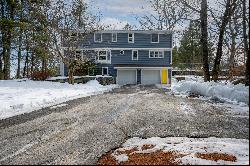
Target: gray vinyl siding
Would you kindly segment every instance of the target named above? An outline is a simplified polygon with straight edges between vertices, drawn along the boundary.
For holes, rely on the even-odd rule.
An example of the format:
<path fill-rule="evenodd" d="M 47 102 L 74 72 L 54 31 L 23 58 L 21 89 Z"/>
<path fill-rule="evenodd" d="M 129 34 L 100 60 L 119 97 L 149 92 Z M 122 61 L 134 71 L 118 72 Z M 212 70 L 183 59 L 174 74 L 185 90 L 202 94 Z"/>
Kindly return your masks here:
<path fill-rule="evenodd" d="M 171 52 L 169 51 L 164 51 L 164 58 L 149 58 L 149 50 L 138 50 L 138 60 L 132 60 L 132 50 L 124 50 L 124 55 L 120 55 L 120 51 L 118 50 L 112 50 L 111 52 L 112 56 L 111 63 L 115 65 L 124 64 L 130 64 L 147 65 L 163 66 L 167 66 L 166 67 L 170 66 L 171 54 Z"/>
<path fill-rule="evenodd" d="M 108 73 L 111 77 L 112 76 L 116 77 L 117 73 L 117 70 L 113 68 L 115 67 L 111 64 L 102 64 L 98 63 L 97 65 L 98 73 L 100 76 L 102 73 L 102 67 L 108 67 Z"/>
<path fill-rule="evenodd" d="M 94 34 L 90 34 L 84 38 L 80 39 L 79 46 L 81 48 L 172 48 L 172 34 L 159 34 L 159 43 L 151 43 L 151 34 L 138 33 L 134 33 L 134 43 L 128 43 L 128 33 L 118 33 L 117 36 L 117 42 L 112 42 L 112 33 L 103 33 L 102 36 L 102 42 L 94 42 Z M 66 48 L 68 46 L 67 43 L 63 42 L 63 44 Z"/>

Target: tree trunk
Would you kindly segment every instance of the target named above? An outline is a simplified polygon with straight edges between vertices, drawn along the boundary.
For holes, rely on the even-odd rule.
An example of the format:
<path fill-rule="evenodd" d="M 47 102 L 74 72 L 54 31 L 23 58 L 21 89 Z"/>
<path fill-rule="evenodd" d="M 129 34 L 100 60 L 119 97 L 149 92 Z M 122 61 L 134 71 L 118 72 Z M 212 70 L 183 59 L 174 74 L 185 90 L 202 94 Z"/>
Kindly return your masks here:
<path fill-rule="evenodd" d="M 6 51 L 3 53 L 5 54 L 4 59 L 4 67 L 3 71 L 4 75 L 4 79 L 6 80 L 10 79 L 10 61 L 11 47 L 10 49 L 11 45 L 11 30 L 9 30 L 7 31 L 6 42 Z"/>
<path fill-rule="evenodd" d="M 3 78 L 2 64 L 2 59 L 3 51 L 0 55 L 1 55 L 0 58 L 0 80 L 4 79 Z"/>
<path fill-rule="evenodd" d="M 18 56 L 18 62 L 17 71 L 16 78 L 19 79 L 21 78 L 21 70 L 20 72 L 21 68 L 20 66 L 21 64 L 21 42 L 19 43 Z"/>
<path fill-rule="evenodd" d="M 215 82 L 216 81 L 218 80 L 219 72 L 220 68 L 219 70 L 222 54 L 223 41 L 225 30 L 225 29 L 227 25 L 230 20 L 231 16 L 234 11 L 236 7 L 236 1 L 238 0 L 233 0 L 232 5 L 231 2 L 230 4 L 231 0 L 227 0 L 226 7 L 222 20 L 222 24 L 221 24 L 219 32 L 219 40 L 217 45 L 217 49 L 216 56 L 214 62 L 214 64 L 212 72 L 212 78 Z"/>
<path fill-rule="evenodd" d="M 3 62 L 5 55 L 6 50 L 5 47 L 5 33 L 4 33 L 6 29 L 4 27 L 0 27 L 2 28 L 1 31 L 2 47 L 3 49 L 0 55 L 0 80 L 4 79 L 3 66 Z M 4 11 L 4 3 L 5 2 L 1 1 L 1 18 L 3 19 L 5 18 Z"/>
<path fill-rule="evenodd" d="M 246 77 L 245 80 L 246 78 L 245 85 L 248 86 L 250 85 L 249 75 L 250 73 L 249 69 L 250 71 L 250 55 L 249 48 L 250 46 L 248 42 L 248 48 L 246 60 L 246 70 L 245 74 L 246 72 L 245 77 Z M 248 32 L 248 35 L 250 35 L 250 32 Z"/>
<path fill-rule="evenodd" d="M 17 72 L 16 76 L 18 80 L 19 79 L 21 78 L 21 68 L 20 64 L 21 66 L 22 52 L 21 54 L 22 48 L 22 39 L 23 31 L 21 26 L 20 28 L 19 37 L 18 46 L 19 44 L 18 51 L 18 61 Z M 23 7 L 23 0 L 21 0 L 21 3 L 20 16 L 19 22 L 21 23 L 23 20 L 23 9 L 22 11 Z"/>
<path fill-rule="evenodd" d="M 68 69 L 68 74 L 69 80 L 68 78 L 68 83 L 74 85 L 74 76 L 73 78 L 74 73 L 72 68 L 70 66 Z"/>
<path fill-rule="evenodd" d="M 200 16 L 201 20 L 201 41 L 202 49 L 203 63 L 204 79 L 205 83 L 206 81 L 210 81 L 209 65 L 208 58 L 208 39 L 207 22 L 207 0 L 202 0 L 201 5 L 201 12 Z"/>
<path fill-rule="evenodd" d="M 10 63 L 11 47 L 11 42 L 12 34 L 14 26 L 13 27 L 14 15 L 14 8 L 15 2 L 9 1 L 6 2 L 8 3 L 9 15 L 8 26 L 6 36 L 6 53 L 4 59 L 4 79 L 6 80 L 10 79 Z"/>
<path fill-rule="evenodd" d="M 29 54 L 27 50 L 26 49 L 27 52 L 26 53 L 25 64 L 23 73 L 23 77 L 27 77 L 28 79 L 29 75 L 29 71 L 28 67 L 29 63 Z"/>
<path fill-rule="evenodd" d="M 31 72 L 31 75 L 33 73 L 34 69 L 34 62 L 35 58 L 34 60 L 34 54 L 32 52 L 31 59 L 31 70 L 30 68 Z"/>
<path fill-rule="evenodd" d="M 45 57 L 43 57 L 42 60 L 42 70 L 44 73 L 47 69 L 47 61 Z"/>
<path fill-rule="evenodd" d="M 229 80 L 232 80 L 234 75 L 234 67 L 235 67 L 234 63 L 236 52 L 236 43 L 237 45 L 236 40 L 237 35 L 236 33 L 231 25 L 231 21 L 229 24 L 230 34 L 232 41 L 231 48 L 228 50 L 230 50 L 229 65 Z M 238 20 L 233 20 L 236 21 Z"/>
<path fill-rule="evenodd" d="M 250 68 L 250 61 L 249 63 L 250 59 L 249 50 L 248 44 L 249 44 L 247 40 L 246 23 L 246 0 L 243 0 L 243 32 L 244 48 L 244 57 L 247 57 L 246 58 L 246 65 L 245 80 L 246 78 L 245 85 L 248 86 L 249 86 L 250 83 L 249 78 L 250 70 L 249 72 Z M 249 36 L 249 31 L 248 33 L 248 38 Z M 245 58 L 244 58 L 244 62 L 245 62 Z"/>

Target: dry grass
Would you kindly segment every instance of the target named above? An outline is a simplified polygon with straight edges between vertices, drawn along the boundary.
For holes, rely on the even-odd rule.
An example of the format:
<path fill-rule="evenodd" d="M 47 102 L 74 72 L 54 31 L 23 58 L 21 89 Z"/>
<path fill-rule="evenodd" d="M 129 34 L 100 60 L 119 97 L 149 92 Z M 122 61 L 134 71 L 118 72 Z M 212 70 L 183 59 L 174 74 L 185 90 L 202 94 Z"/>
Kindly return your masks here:
<path fill-rule="evenodd" d="M 221 153 L 208 153 L 204 154 L 200 153 L 198 153 L 195 155 L 197 158 L 201 158 L 203 159 L 216 161 L 221 160 L 227 161 L 236 162 L 237 158 L 235 156 L 227 154 Z"/>
<path fill-rule="evenodd" d="M 158 150 L 160 151 L 158 151 L 151 153 L 132 153 L 128 154 L 129 159 L 127 161 L 119 163 L 119 165 L 179 165 L 179 162 L 174 160 L 180 156 L 174 152 L 165 152 Z M 112 155 L 111 156 L 112 152 L 108 152 L 107 154 L 101 157 L 97 164 L 100 165 L 118 165 L 118 163 Z"/>

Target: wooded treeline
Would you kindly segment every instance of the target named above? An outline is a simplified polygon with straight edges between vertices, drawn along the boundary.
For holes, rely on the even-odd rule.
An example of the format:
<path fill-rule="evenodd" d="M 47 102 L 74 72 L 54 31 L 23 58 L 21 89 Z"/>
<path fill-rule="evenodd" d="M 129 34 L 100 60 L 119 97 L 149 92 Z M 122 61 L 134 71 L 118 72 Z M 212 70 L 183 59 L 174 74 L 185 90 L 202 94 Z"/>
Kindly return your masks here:
<path fill-rule="evenodd" d="M 15 73 L 15 78 L 22 78 L 29 77 L 36 71 L 48 72 L 52 75 L 58 74 L 59 61 L 61 58 L 70 69 L 70 72 L 76 68 L 74 64 L 78 64 L 74 60 L 71 55 L 63 55 L 61 49 L 61 37 L 63 36 L 64 42 L 70 42 L 70 49 L 73 55 L 74 50 L 78 43 L 78 38 L 72 38 L 70 33 L 79 29 L 83 32 L 82 35 L 87 32 L 98 28 L 96 21 L 97 17 L 87 12 L 87 4 L 82 0 L 72 0 L 70 3 L 62 0 L 57 0 L 53 1 L 47 0 L 38 0 L 34 1 L 30 0 L 1 0 L 1 9 L 0 30 L 1 34 L 0 47 L 0 79 L 10 79 L 10 72 Z"/>
<path fill-rule="evenodd" d="M 208 81 L 212 80 L 217 81 L 221 70 L 221 68 L 229 70 L 228 79 L 232 80 L 237 70 L 244 70 L 245 79 L 243 81 L 247 85 L 249 85 L 249 28 L 249 3 L 245 0 L 215 0 L 211 1 L 203 0 L 150 0 L 151 6 L 154 9 L 155 13 L 139 17 L 138 19 L 143 29 L 162 29 L 173 30 L 179 38 L 179 46 L 173 49 L 173 63 L 174 67 L 183 67 L 183 64 L 190 64 L 185 66 L 186 68 L 201 63 L 204 75 L 204 80 Z M 181 28 L 185 25 L 189 25 L 185 29 Z"/>

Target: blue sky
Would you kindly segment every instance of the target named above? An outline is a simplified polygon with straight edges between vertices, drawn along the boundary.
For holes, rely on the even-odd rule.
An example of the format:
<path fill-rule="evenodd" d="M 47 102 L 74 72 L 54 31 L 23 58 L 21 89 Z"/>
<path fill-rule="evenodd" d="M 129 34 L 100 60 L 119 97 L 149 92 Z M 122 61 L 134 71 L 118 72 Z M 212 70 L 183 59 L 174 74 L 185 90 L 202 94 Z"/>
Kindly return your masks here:
<path fill-rule="evenodd" d="M 102 16 L 101 18 L 101 22 L 107 25 L 108 24 L 113 24 L 115 29 L 121 29 L 127 23 L 138 26 L 138 21 L 136 20 L 136 16 L 140 16 L 151 13 L 153 11 L 152 10 L 149 5 L 148 0 L 88 0 L 89 6 L 90 4 L 90 8 L 93 12 L 97 12 L 99 11 Z"/>

